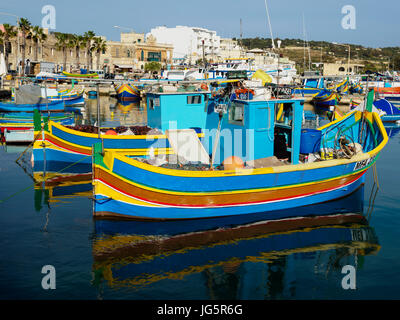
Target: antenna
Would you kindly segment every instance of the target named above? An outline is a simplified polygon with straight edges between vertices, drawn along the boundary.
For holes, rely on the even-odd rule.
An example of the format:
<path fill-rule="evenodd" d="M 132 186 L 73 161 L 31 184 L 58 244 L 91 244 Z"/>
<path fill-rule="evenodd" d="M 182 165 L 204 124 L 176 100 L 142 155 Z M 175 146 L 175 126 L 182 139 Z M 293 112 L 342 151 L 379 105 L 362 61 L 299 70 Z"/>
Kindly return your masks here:
<path fill-rule="evenodd" d="M 275 49 L 274 37 L 273 36 L 271 24 L 269 13 L 267 2 L 267 0 L 265 0 L 265 4 L 266 12 L 267 17 L 270 31 L 272 43 L 272 48 Z"/>

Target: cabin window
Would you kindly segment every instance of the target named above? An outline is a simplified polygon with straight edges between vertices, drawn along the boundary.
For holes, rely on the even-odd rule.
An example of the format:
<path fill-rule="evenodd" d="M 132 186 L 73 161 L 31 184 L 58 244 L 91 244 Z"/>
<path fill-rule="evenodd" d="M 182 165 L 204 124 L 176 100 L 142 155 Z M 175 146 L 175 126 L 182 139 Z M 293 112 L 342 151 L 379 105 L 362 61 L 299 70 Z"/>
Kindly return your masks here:
<path fill-rule="evenodd" d="M 193 96 L 188 96 L 187 99 L 187 104 L 200 104 L 202 102 L 201 97 L 201 95 L 197 95 Z"/>
<path fill-rule="evenodd" d="M 229 114 L 229 123 L 239 125 L 243 125 L 244 117 L 244 105 L 241 103 L 234 102 L 230 107 Z"/>
<path fill-rule="evenodd" d="M 153 109 L 154 111 L 154 99 L 153 98 L 149 98 L 149 109 Z"/>

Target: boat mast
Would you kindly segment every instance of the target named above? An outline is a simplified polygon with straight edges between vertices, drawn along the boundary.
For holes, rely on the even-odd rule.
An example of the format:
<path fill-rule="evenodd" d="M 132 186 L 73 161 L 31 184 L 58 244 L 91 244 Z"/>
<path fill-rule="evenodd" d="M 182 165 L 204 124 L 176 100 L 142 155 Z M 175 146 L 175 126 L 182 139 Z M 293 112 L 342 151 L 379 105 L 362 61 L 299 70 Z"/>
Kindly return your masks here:
<path fill-rule="evenodd" d="M 275 46 L 273 34 L 271 24 L 269 13 L 267 2 L 267 0 L 264 0 L 265 2 L 266 13 L 269 26 L 271 37 L 272 44 L 272 48 L 275 49 Z"/>

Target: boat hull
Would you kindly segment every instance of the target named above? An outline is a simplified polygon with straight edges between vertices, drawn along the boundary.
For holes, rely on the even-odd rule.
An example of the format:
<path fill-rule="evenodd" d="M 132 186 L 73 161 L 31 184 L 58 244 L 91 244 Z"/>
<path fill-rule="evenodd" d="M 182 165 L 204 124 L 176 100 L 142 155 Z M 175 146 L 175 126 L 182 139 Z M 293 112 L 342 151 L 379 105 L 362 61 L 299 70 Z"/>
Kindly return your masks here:
<path fill-rule="evenodd" d="M 95 179 L 95 184 L 99 193 L 96 192 L 94 210 L 94 216 L 113 217 L 119 217 L 139 219 L 171 220 L 182 219 L 193 219 L 206 218 L 264 213 L 266 218 L 271 220 L 291 217 L 296 215 L 296 211 L 291 211 L 293 215 L 286 211 L 280 212 L 276 210 L 289 209 L 319 203 L 336 199 L 350 194 L 359 188 L 364 182 L 364 178 L 363 173 L 358 175 L 348 182 L 343 184 L 333 185 L 330 189 L 319 192 L 310 191 L 307 195 L 304 189 L 296 193 L 290 197 L 285 197 L 283 193 L 294 191 L 289 189 L 279 194 L 277 198 L 267 200 L 274 192 L 265 195 L 265 200 L 255 204 L 247 203 L 232 205 L 213 207 L 205 207 L 150 206 L 143 204 L 136 204 L 125 201 L 109 198 L 110 191 L 115 194 L 116 186 L 111 186 L 102 180 L 101 178 Z M 107 196 L 101 193 L 102 189 L 107 190 Z M 203 200 L 208 201 L 206 196 Z M 96 177 L 100 172 L 96 172 Z"/>
<path fill-rule="evenodd" d="M 46 103 L 40 104 L 18 104 L 18 105 L 14 103 L 1 103 L 0 101 L 0 111 L 5 112 L 32 112 L 36 110 L 40 112 L 48 112 L 46 111 L 55 112 L 60 112 L 64 111 L 65 107 L 65 105 L 64 101 L 54 101 L 56 102 L 51 102 L 47 104 Z"/>
<path fill-rule="evenodd" d="M 130 84 L 121 84 L 123 85 L 115 86 L 116 93 L 117 95 L 117 99 L 123 101 L 131 101 L 138 100 L 140 97 L 140 93 L 139 89 L 135 86 Z"/>

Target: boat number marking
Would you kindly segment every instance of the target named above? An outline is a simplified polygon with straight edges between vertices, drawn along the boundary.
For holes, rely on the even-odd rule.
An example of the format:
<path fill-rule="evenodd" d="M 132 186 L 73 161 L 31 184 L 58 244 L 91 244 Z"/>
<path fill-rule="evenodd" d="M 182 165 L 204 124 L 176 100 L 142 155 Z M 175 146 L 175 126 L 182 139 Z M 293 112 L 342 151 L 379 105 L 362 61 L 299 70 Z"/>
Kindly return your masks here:
<path fill-rule="evenodd" d="M 373 157 L 360 161 L 356 163 L 354 168 L 353 171 L 355 171 L 363 168 L 368 166 L 369 165 L 374 161 L 376 156 L 373 156 Z"/>

